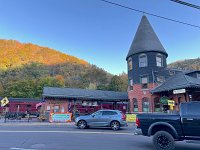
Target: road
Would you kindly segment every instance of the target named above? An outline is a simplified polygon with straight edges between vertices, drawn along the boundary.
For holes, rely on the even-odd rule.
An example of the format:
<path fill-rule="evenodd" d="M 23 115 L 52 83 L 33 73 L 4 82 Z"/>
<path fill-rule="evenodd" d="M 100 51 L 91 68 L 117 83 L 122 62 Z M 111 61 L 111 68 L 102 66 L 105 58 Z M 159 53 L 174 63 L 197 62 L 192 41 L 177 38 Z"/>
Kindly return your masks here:
<path fill-rule="evenodd" d="M 126 128 L 124 128 L 119 131 L 113 131 L 109 129 L 89 129 L 81 130 L 72 125 L 68 126 L 38 126 L 34 126 L 28 125 L 30 126 L 0 126 L 0 150 L 134 150 L 132 149 L 139 150 L 149 150 L 153 149 L 152 143 L 152 139 L 147 137 L 133 135 L 133 130 L 134 126 L 132 125 Z M 200 150 L 200 144 L 190 144 L 183 142 L 176 142 L 176 150 Z"/>

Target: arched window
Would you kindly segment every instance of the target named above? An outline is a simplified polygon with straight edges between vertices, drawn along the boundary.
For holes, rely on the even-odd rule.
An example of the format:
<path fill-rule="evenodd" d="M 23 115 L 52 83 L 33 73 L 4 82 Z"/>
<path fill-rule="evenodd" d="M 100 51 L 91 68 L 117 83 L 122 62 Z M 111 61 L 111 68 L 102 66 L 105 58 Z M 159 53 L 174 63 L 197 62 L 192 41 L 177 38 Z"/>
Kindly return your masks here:
<path fill-rule="evenodd" d="M 163 56 L 161 54 L 157 54 L 156 57 L 156 66 L 161 67 L 163 66 Z"/>
<path fill-rule="evenodd" d="M 129 58 L 128 61 L 128 70 L 132 70 L 132 58 Z"/>
<path fill-rule="evenodd" d="M 157 98 L 154 98 L 154 104 L 155 112 L 160 112 L 161 110 L 161 106 L 159 97 L 155 97 Z"/>
<path fill-rule="evenodd" d="M 139 67 L 147 67 L 147 55 L 146 54 L 143 54 L 139 55 Z"/>
<path fill-rule="evenodd" d="M 134 112 L 138 112 L 138 103 L 136 98 L 133 98 L 133 108 L 134 106 L 133 110 Z"/>
<path fill-rule="evenodd" d="M 148 98 L 144 97 L 142 100 L 142 108 L 143 112 L 149 112 L 149 102 Z"/>

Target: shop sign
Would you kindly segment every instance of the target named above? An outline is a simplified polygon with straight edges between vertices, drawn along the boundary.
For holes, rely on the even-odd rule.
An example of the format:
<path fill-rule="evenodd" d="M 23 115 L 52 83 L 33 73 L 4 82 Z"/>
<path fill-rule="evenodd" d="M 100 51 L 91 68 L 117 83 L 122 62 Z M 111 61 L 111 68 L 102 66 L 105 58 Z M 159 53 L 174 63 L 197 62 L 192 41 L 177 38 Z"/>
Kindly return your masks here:
<path fill-rule="evenodd" d="M 177 90 L 173 90 L 173 94 L 177 94 L 186 93 L 186 89 L 181 89 Z"/>
<path fill-rule="evenodd" d="M 71 121 L 72 117 L 72 113 L 50 113 L 49 122 L 52 122 L 50 123 L 55 122 L 64 122 L 62 123 L 67 122 L 71 122 L 72 120 Z"/>
<path fill-rule="evenodd" d="M 168 100 L 168 105 L 170 106 L 174 106 L 175 104 L 176 103 L 172 100 Z"/>
<path fill-rule="evenodd" d="M 129 122 L 136 122 L 136 114 L 126 114 L 126 121 Z"/>

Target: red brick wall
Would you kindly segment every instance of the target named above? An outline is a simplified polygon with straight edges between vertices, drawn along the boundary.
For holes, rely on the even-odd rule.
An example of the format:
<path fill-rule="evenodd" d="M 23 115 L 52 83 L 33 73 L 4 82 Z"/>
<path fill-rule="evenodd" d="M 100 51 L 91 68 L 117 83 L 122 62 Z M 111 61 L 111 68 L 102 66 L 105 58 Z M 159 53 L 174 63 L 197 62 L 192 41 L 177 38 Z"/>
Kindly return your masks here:
<path fill-rule="evenodd" d="M 136 98 L 138 102 L 138 112 L 142 112 L 142 99 L 146 97 L 147 98 L 149 99 L 149 105 L 150 103 L 149 108 L 150 108 L 149 110 L 150 112 L 154 111 L 154 99 L 156 96 L 157 95 L 152 95 L 150 92 L 150 90 L 154 88 L 156 85 L 157 87 L 157 84 L 149 83 L 148 85 L 148 89 L 145 89 L 145 90 L 141 88 L 141 84 L 139 84 L 133 85 L 133 89 L 132 91 L 128 91 L 128 95 L 130 102 L 130 111 L 132 114 L 133 110 L 133 98 Z"/>

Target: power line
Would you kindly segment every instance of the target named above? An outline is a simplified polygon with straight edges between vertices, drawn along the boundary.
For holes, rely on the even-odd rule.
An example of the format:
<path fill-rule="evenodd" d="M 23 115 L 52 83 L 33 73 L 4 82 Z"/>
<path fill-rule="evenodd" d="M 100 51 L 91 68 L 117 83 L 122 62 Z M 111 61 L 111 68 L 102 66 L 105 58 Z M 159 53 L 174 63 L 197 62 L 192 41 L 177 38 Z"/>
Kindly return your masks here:
<path fill-rule="evenodd" d="M 124 5 L 118 4 L 120 3 L 115 3 L 110 1 L 104 0 L 100 0 L 100 1 L 110 4 L 120 7 L 131 10 L 132 11 L 133 11 L 146 14 L 159 18 L 174 22 L 186 25 L 193 27 L 198 28 L 200 29 L 200 26 L 188 23 L 173 19 L 158 15 L 151 13 L 141 10 L 130 7 Z"/>
<path fill-rule="evenodd" d="M 196 5 L 186 2 L 179 0 L 170 0 L 170 1 L 181 4 L 187 6 L 197 9 L 199 9 L 200 11 L 200 6 Z"/>

